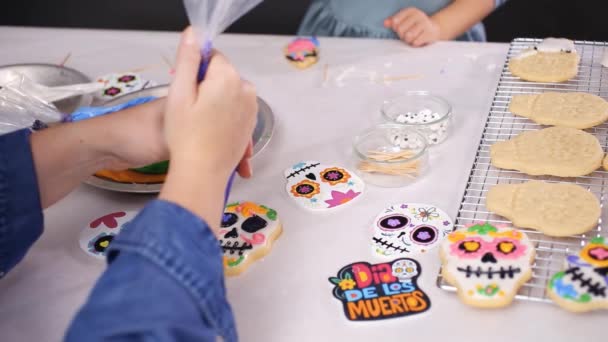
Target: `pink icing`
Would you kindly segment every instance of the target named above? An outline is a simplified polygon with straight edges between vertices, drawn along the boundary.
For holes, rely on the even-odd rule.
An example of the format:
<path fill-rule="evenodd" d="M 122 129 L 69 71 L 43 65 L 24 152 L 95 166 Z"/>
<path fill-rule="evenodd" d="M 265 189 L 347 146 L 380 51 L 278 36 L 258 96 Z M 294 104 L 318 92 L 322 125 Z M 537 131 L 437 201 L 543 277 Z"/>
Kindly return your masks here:
<path fill-rule="evenodd" d="M 491 241 L 486 241 L 477 237 L 469 237 L 464 240 L 453 243 L 450 246 L 451 254 L 463 259 L 475 259 L 486 253 L 490 252 L 498 259 L 515 259 L 519 258 L 525 254 L 528 247 L 516 240 L 507 238 L 496 238 Z M 481 246 L 476 252 L 468 252 L 458 247 L 465 242 L 478 242 Z M 497 249 L 500 242 L 510 242 L 515 246 L 515 250 L 508 254 L 503 254 Z"/>

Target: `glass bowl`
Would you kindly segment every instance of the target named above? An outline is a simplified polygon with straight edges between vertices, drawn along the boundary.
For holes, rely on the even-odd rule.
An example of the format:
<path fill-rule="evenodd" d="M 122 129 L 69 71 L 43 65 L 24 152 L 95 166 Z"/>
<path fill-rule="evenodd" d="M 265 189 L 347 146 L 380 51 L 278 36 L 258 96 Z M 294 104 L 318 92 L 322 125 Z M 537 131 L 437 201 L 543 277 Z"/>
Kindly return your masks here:
<path fill-rule="evenodd" d="M 403 95 L 384 100 L 381 110 L 384 120 L 388 122 L 401 125 L 418 130 L 426 139 L 429 145 L 434 145 L 439 144 L 447 138 L 451 124 L 452 110 L 451 105 L 444 99 L 426 92 L 409 92 Z"/>
<path fill-rule="evenodd" d="M 391 124 L 381 124 L 358 135 L 354 140 L 353 145 L 356 167 L 356 171 L 365 182 L 383 187 L 400 187 L 405 186 L 415 181 L 425 173 L 428 167 L 428 144 L 425 137 L 419 132 L 403 125 Z"/>

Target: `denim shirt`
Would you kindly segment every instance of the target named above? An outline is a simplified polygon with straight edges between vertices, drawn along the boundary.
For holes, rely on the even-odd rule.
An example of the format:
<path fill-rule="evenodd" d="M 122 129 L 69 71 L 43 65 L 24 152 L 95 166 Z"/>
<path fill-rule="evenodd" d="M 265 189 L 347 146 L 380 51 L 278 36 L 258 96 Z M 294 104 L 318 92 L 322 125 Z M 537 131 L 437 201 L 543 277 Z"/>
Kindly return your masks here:
<path fill-rule="evenodd" d="M 237 341 L 234 319 L 226 297 L 221 251 L 217 240 L 205 222 L 182 207 L 169 202 L 157 200 L 149 203 L 121 232 L 108 249 L 108 267 L 97 282 L 85 304 L 76 315 L 65 337 L 67 341 L 214 341 L 221 337 L 226 341 Z M 43 232 L 43 218 L 36 176 L 29 141 L 29 131 L 23 130 L 0 136 L 0 278 L 13 268 L 24 257 L 28 250 Z"/>
<path fill-rule="evenodd" d="M 408 7 L 414 7 L 419 9 L 430 16 L 451 4 L 454 0 L 378 0 L 374 1 L 364 0 L 313 0 L 298 30 L 298 35 L 305 36 L 366 37 L 370 38 L 393 39 L 399 38 L 395 32 L 385 27 L 383 23 L 385 19 Z M 484 26 L 481 22 L 476 24 L 455 40 L 474 41 L 486 41 L 486 35 Z M 507 0 L 494 0 L 495 8 L 501 5 Z"/>

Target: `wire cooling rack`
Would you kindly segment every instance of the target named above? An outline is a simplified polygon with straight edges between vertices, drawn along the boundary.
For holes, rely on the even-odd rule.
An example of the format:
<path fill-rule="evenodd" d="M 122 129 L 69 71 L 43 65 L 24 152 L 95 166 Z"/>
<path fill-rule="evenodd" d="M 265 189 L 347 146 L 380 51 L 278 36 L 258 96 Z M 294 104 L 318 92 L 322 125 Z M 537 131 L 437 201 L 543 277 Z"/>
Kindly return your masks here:
<path fill-rule="evenodd" d="M 508 69 L 509 60 L 523 50 L 540 42 L 542 40 L 518 38 L 512 41 L 502 72 L 467 184 L 456 220 L 456 229 L 482 220 L 495 224 L 510 224 L 510 221 L 489 212 L 485 206 L 485 199 L 488 189 L 497 184 L 521 183 L 533 179 L 554 182 L 568 182 L 577 184 L 586 188 L 598 197 L 602 206 L 608 194 L 608 172 L 598 171 L 584 177 L 566 178 L 547 176 L 530 176 L 517 171 L 503 170 L 493 167 L 490 163 L 490 146 L 496 142 L 510 139 L 525 131 L 545 128 L 526 118 L 514 116 L 508 109 L 512 96 L 518 94 L 535 94 L 549 91 L 568 92 L 588 92 L 608 99 L 608 68 L 602 67 L 601 62 L 605 48 L 608 53 L 608 44 L 604 42 L 575 41 L 575 47 L 581 58 L 577 77 L 565 83 L 536 83 L 523 81 L 512 75 Z M 608 237 L 608 229 L 602 227 L 602 219 L 600 219 L 597 228 L 585 234 L 561 238 L 549 237 L 535 230 L 523 229 L 535 245 L 536 253 L 532 279 L 521 288 L 515 298 L 535 301 L 550 302 L 545 289 L 551 276 L 563 268 L 566 255 L 576 253 L 594 237 L 603 236 Z M 596 136 L 605 151 L 608 144 L 608 122 L 586 131 Z M 440 272 L 436 284 L 444 290 L 453 291 L 457 290 L 443 279 Z"/>

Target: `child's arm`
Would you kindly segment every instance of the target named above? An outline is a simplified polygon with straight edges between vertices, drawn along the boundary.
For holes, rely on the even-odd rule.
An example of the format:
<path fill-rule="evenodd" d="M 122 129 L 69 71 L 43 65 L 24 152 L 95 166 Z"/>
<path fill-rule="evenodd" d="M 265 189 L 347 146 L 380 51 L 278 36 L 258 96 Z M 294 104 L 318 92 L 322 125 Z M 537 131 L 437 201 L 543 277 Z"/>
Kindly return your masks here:
<path fill-rule="evenodd" d="M 452 3 L 430 17 L 419 9 L 410 7 L 402 10 L 393 16 L 386 19 L 384 23 L 386 27 L 395 31 L 401 40 L 415 47 L 422 46 L 440 40 L 451 40 L 461 35 L 492 12 L 497 2 L 496 0 L 454 0 Z"/>

